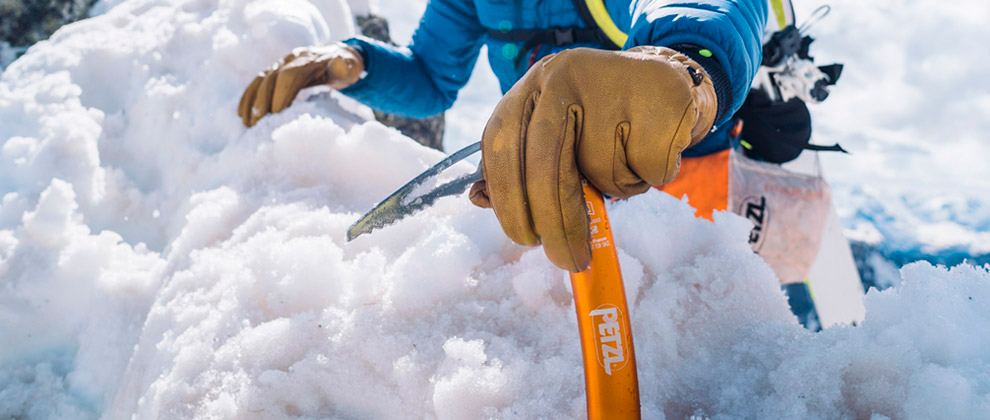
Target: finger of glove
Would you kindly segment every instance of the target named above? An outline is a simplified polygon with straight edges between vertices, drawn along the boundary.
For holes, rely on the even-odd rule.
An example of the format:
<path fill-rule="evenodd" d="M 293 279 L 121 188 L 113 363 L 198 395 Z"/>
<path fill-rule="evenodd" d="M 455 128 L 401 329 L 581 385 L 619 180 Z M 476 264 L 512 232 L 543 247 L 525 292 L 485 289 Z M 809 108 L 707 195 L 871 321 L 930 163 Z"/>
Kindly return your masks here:
<path fill-rule="evenodd" d="M 577 153 L 578 165 L 583 176 L 604 194 L 619 198 L 626 198 L 646 191 L 650 186 L 628 166 L 625 145 L 632 128 L 632 123 L 625 121 L 615 124 L 620 118 L 607 118 L 602 121 L 596 121 L 592 115 L 588 115 L 582 131 Z"/>
<path fill-rule="evenodd" d="M 582 109 L 575 104 L 564 108 L 559 101 L 547 100 L 539 103 L 533 113 L 526 143 L 526 185 L 535 230 L 543 244 L 546 255 L 557 266 L 573 272 L 578 272 L 587 268 L 591 260 L 591 241 L 586 203 L 577 166 L 575 145 L 581 129 Z"/>
<path fill-rule="evenodd" d="M 672 181 L 678 173 L 681 153 L 687 148 L 691 141 L 691 133 L 696 117 L 689 100 L 683 101 L 672 101 L 673 110 L 665 111 L 673 117 L 656 121 L 644 121 L 642 132 L 630 132 L 624 143 L 626 151 L 625 155 L 629 168 L 651 185 L 663 185 Z M 656 124 L 662 121 L 667 121 L 666 125 Z M 680 110 L 675 109 L 679 106 Z"/>
<path fill-rule="evenodd" d="M 251 125 L 257 123 L 260 119 L 271 111 L 271 102 L 276 81 L 279 75 L 279 71 L 273 71 L 264 78 L 260 84 L 250 111 L 251 115 Z"/>
<path fill-rule="evenodd" d="M 300 90 L 311 85 L 311 83 L 319 73 L 327 71 L 325 66 L 317 62 L 311 62 L 304 65 L 287 67 L 282 70 L 276 80 L 271 101 L 271 112 L 274 113 L 280 112 L 289 106 L 293 101 Z"/>
<path fill-rule="evenodd" d="M 490 208 L 492 207 L 490 199 L 487 192 L 486 181 L 483 180 L 475 182 L 470 189 L 469 196 L 470 201 L 475 205 L 482 208 Z"/>
<path fill-rule="evenodd" d="M 511 89 L 497 105 L 484 130 L 482 142 L 482 155 L 487 192 L 489 200 L 503 230 L 510 239 L 521 245 L 534 246 L 541 242 L 534 229 L 526 191 L 526 182 L 524 169 L 525 149 L 528 128 L 534 106 L 539 97 L 539 93 L 534 91 L 526 91 L 524 86 L 519 85 L 519 89 Z"/>
<path fill-rule="evenodd" d="M 254 101 L 257 90 L 261 83 L 265 75 L 259 75 L 248 85 L 241 97 L 238 108 L 238 114 L 241 118 L 244 125 L 247 126 L 251 126 L 251 107 Z"/>

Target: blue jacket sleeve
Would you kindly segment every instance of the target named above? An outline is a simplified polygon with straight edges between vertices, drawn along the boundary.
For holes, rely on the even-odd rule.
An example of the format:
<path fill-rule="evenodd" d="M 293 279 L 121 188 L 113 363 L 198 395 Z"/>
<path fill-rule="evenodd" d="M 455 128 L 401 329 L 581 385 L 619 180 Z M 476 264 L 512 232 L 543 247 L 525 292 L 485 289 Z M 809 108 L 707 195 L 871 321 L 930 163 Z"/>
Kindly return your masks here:
<path fill-rule="evenodd" d="M 633 6 L 633 22 L 625 48 L 640 45 L 675 46 L 692 45 L 709 50 L 719 67 L 708 73 L 724 72 L 728 86 L 720 86 L 716 81 L 716 90 L 721 90 L 719 97 L 719 120 L 716 127 L 729 119 L 741 106 L 745 99 L 762 59 L 762 38 L 767 16 L 767 0 L 704 0 L 682 1 L 660 0 L 637 0 Z M 719 78 L 712 73 L 713 80 Z"/>
<path fill-rule="evenodd" d="M 344 42 L 359 48 L 364 59 L 367 73 L 362 80 L 341 92 L 381 111 L 414 118 L 421 118 L 440 113 L 451 107 L 460 89 L 467 83 L 479 54 L 485 32 L 478 20 L 473 0 L 431 0 L 408 48 L 399 48 L 361 37 L 349 39 Z"/>

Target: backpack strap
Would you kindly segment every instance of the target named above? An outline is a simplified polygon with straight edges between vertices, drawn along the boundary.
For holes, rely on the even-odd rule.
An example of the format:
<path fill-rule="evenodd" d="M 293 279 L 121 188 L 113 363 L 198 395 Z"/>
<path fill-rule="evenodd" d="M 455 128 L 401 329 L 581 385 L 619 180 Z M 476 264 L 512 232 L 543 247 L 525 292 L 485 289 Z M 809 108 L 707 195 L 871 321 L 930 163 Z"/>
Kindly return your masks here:
<path fill-rule="evenodd" d="M 571 0 L 587 27 L 598 31 L 602 40 L 602 44 L 613 49 L 621 49 L 628 39 L 628 35 L 620 30 L 610 16 L 604 4 L 604 0 Z"/>
<path fill-rule="evenodd" d="M 488 34 L 493 38 L 505 41 L 514 42 L 522 42 L 527 45 L 522 50 L 527 50 L 537 44 L 548 44 L 556 46 L 565 46 L 577 43 L 600 42 L 598 31 L 587 28 L 569 27 L 565 28 L 533 29 L 522 29 L 505 31 L 488 29 Z"/>
<path fill-rule="evenodd" d="M 571 0 L 586 27 L 572 27 L 541 29 L 488 30 L 488 35 L 492 38 L 510 42 L 520 42 L 525 43 L 521 51 L 525 52 L 541 44 L 547 44 L 560 47 L 572 45 L 578 43 L 598 43 L 609 49 L 617 50 L 622 48 L 629 36 L 619 29 L 608 13 L 603 0 Z M 515 60 L 519 63 L 524 54 L 520 54 Z"/>

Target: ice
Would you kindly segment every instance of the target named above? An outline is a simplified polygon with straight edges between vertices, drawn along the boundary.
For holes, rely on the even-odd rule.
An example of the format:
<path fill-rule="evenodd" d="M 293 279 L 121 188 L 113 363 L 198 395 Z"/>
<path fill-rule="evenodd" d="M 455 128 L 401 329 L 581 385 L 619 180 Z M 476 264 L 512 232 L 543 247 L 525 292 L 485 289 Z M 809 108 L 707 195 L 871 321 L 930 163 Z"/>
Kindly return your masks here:
<path fill-rule="evenodd" d="M 583 418 L 585 405 L 576 321 L 567 275 L 547 262 L 542 250 L 524 248 L 507 241 L 491 211 L 473 207 L 464 195 L 439 200 L 434 207 L 347 243 L 344 230 L 372 205 L 444 156 L 368 119 L 370 110 L 324 88 L 308 91 L 289 109 L 245 130 L 235 112 L 239 94 L 256 73 L 291 48 L 350 37 L 349 5 L 343 2 L 270 1 L 134 0 L 102 3 L 101 15 L 66 27 L 10 65 L 0 80 L 0 418 L 74 419 L 469 418 Z M 727 213 L 716 214 L 714 223 L 694 218 L 688 204 L 654 191 L 611 206 L 610 214 L 629 296 L 645 419 L 684 418 L 695 414 L 712 418 L 982 418 L 990 411 L 990 271 L 965 264 L 948 269 L 919 262 L 885 275 L 898 277 L 899 286 L 866 295 L 867 317 L 861 325 L 808 333 L 792 317 L 771 269 L 748 247 L 749 222 Z"/>

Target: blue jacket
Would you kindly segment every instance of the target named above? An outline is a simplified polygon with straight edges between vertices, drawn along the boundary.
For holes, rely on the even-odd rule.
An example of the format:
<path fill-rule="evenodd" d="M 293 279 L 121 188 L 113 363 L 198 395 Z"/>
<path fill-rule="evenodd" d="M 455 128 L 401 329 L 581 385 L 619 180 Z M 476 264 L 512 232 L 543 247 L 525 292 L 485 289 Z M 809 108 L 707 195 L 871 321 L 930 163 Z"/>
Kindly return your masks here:
<path fill-rule="evenodd" d="M 489 63 L 499 80 L 503 94 L 526 72 L 529 63 L 551 53 L 559 52 L 560 48 L 537 48 L 533 51 L 520 51 L 524 44 L 499 40 L 488 36 L 488 30 L 537 29 L 585 26 L 571 0 L 431 0 L 408 48 L 398 48 L 364 38 L 355 38 L 344 41 L 359 48 L 364 56 L 367 73 L 365 78 L 342 92 L 378 110 L 413 117 L 424 117 L 440 113 L 452 106 L 458 92 L 468 81 L 483 44 L 488 46 Z M 671 46 L 689 44 L 710 50 L 715 60 L 708 66 L 720 66 L 730 86 L 717 86 L 717 90 L 731 93 L 729 99 L 720 94 L 720 101 L 729 103 L 730 107 L 719 112 L 722 117 L 716 124 L 723 126 L 743 103 L 759 66 L 762 54 L 762 36 L 767 16 L 767 0 L 605 0 L 606 7 L 615 24 L 629 36 L 624 49 L 640 45 Z M 711 135 L 684 155 L 698 155 L 721 149 L 728 145 L 724 126 L 719 135 Z M 589 43 L 570 46 L 604 48 L 599 44 Z M 518 54 L 528 54 L 525 60 L 516 60 Z"/>

